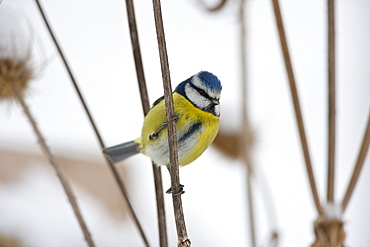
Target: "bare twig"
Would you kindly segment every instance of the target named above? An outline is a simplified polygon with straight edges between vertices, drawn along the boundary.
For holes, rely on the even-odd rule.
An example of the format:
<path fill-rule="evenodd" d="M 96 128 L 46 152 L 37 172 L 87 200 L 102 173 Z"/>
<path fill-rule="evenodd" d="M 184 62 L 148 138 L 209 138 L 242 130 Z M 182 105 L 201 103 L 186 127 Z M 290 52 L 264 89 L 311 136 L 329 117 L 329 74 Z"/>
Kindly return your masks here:
<path fill-rule="evenodd" d="M 342 201 L 342 209 L 343 213 L 344 213 L 347 207 L 356 185 L 359 177 L 366 157 L 368 152 L 369 152 L 370 136 L 370 112 L 369 112 L 367 125 L 365 131 L 361 147 L 359 151 L 358 157 L 356 163 L 351 179 L 344 197 Z"/>
<path fill-rule="evenodd" d="M 295 114 L 300 136 L 302 148 L 305 160 L 306 168 L 311 188 L 312 193 L 316 208 L 319 214 L 323 214 L 323 211 L 320 202 L 317 190 L 310 157 L 305 131 L 299 100 L 295 79 L 291 62 L 290 57 L 289 51 L 285 34 L 284 27 L 279 4 L 279 0 L 272 0 L 274 9 L 277 26 L 279 33 L 280 40 L 283 54 L 290 85 L 291 92 L 292 98 L 294 105 Z"/>
<path fill-rule="evenodd" d="M 248 206 L 248 211 L 249 225 L 251 246 L 254 247 L 256 246 L 256 236 L 254 218 L 253 190 L 252 183 L 253 171 L 252 150 L 251 142 L 249 141 L 250 135 L 251 137 L 249 114 L 248 107 L 247 86 L 247 69 L 246 46 L 246 36 L 245 13 L 245 0 L 240 0 L 239 12 L 240 32 L 240 48 L 241 52 L 240 56 L 241 64 L 241 96 L 242 100 L 241 104 L 242 126 L 242 134 L 240 138 L 240 142 L 239 150 L 243 161 L 246 165 L 247 170 L 246 181 L 247 192 Z"/>
<path fill-rule="evenodd" d="M 137 78 L 140 91 L 141 98 L 143 111 L 145 116 L 149 112 L 150 108 L 143 66 L 140 46 L 137 28 L 134 7 L 132 0 L 126 0 L 126 4 L 127 14 L 130 31 L 131 42 L 132 46 L 136 69 Z M 167 235 L 166 218 L 165 212 L 163 191 L 162 178 L 160 167 L 156 166 L 152 161 L 153 174 L 154 178 L 157 207 L 160 247 L 167 247 L 168 245 Z"/>
<path fill-rule="evenodd" d="M 54 43 L 62 60 L 70 78 L 73 84 L 81 102 L 86 113 L 89 119 L 91 125 L 98 140 L 101 149 L 104 149 L 105 145 L 95 123 L 82 95 L 77 83 L 68 63 L 54 34 L 50 26 L 43 9 L 39 1 L 40 0 L 35 0 L 36 3 L 41 14 L 45 24 Z M 115 166 L 109 159 L 104 156 L 105 159 L 120 189 L 121 193 L 124 198 L 126 202 L 131 216 L 135 223 L 146 246 L 150 246 L 141 226 L 139 221 L 135 213 L 128 197 L 126 189 L 120 176 Z"/>
<path fill-rule="evenodd" d="M 335 82 L 335 0 L 328 0 L 328 159 L 327 198 L 328 202 L 334 202 L 335 171 L 335 148 L 336 134 L 335 136 L 336 128 L 336 122 L 335 109 L 336 105 Z"/>
<path fill-rule="evenodd" d="M 173 193 L 172 195 L 174 211 L 178 240 L 178 246 L 191 246 L 191 242 L 188 238 L 182 206 L 181 195 L 175 195 L 180 189 L 179 169 L 178 164 L 177 144 L 176 131 L 174 117 L 174 107 L 173 103 L 171 83 L 169 67 L 167 54 L 165 37 L 162 17 L 160 0 L 153 0 L 153 7 L 159 51 L 161 66 L 165 100 L 168 132 L 170 170 L 171 180 L 171 186 Z"/>
<path fill-rule="evenodd" d="M 40 145 L 42 150 L 47 158 L 54 169 L 58 177 L 67 196 L 75 214 L 81 229 L 82 229 L 85 239 L 89 247 L 94 247 L 95 245 L 93 241 L 90 233 L 83 218 L 76 200 L 71 187 L 67 179 L 64 175 L 57 161 L 52 153 L 39 129 L 36 122 L 31 113 L 26 103 L 18 91 L 17 87 L 13 87 L 14 94 L 17 100 L 22 107 L 24 112 L 30 123 L 36 136 L 37 136 L 39 145 Z"/>

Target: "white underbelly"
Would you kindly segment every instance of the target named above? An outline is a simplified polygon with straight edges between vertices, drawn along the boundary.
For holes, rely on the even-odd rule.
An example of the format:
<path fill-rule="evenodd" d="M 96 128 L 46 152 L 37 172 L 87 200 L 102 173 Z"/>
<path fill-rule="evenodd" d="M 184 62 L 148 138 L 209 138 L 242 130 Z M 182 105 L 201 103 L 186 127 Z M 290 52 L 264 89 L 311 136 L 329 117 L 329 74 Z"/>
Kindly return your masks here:
<path fill-rule="evenodd" d="M 169 163 L 169 155 L 168 142 L 167 138 L 161 136 L 154 140 L 148 145 L 143 153 L 147 156 L 151 158 L 157 166 L 168 165 Z M 183 133 L 178 133 L 177 139 L 178 141 L 178 159 L 180 164 L 189 154 L 190 156 L 192 151 L 199 141 L 199 137 L 203 131 L 203 128 L 201 128 L 192 134 L 184 140 L 179 142 Z"/>

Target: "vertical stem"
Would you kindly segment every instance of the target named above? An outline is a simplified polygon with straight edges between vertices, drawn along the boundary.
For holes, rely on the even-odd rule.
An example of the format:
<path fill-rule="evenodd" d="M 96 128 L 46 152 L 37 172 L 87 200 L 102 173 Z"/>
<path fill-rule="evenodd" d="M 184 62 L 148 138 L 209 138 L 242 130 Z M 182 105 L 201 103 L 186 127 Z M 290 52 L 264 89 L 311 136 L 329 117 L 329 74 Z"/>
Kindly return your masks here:
<path fill-rule="evenodd" d="M 240 150 L 242 159 L 246 166 L 247 170 L 246 180 L 248 205 L 249 226 L 250 232 L 250 236 L 251 246 L 254 247 L 256 246 L 256 237 L 254 216 L 253 193 L 252 181 L 253 165 L 251 154 L 251 148 L 250 141 L 248 140 L 250 133 L 250 126 L 248 106 L 247 87 L 248 89 L 247 72 L 246 43 L 245 6 L 245 0 L 240 0 L 240 10 L 239 14 L 240 30 L 240 48 L 241 52 L 240 56 L 241 64 L 241 94 L 242 103 L 241 101 L 242 128 L 242 132 Z"/>
<path fill-rule="evenodd" d="M 171 186 L 173 193 L 172 195 L 175 219 L 178 238 L 178 246 L 190 246 L 192 242 L 188 239 L 182 205 L 181 195 L 175 195 L 180 189 L 179 169 L 178 164 L 177 141 L 174 117 L 174 106 L 173 101 L 170 75 L 166 45 L 163 23 L 162 17 L 160 0 L 153 0 L 153 9 L 155 20 L 156 29 L 158 44 L 160 58 L 165 101 L 166 107 L 166 112 L 168 128 L 169 155 L 171 182 Z"/>
<path fill-rule="evenodd" d="M 252 247 L 256 247 L 256 233 L 255 228 L 254 213 L 253 194 L 252 177 L 252 173 L 251 164 L 250 162 L 247 166 L 247 189 L 248 209 L 249 220 L 250 236 L 251 240 L 250 238 L 251 245 Z"/>
<path fill-rule="evenodd" d="M 300 136 L 302 148 L 305 160 L 306 168 L 314 201 L 317 210 L 320 215 L 324 213 L 323 212 L 320 202 L 317 190 L 310 157 L 305 131 L 299 100 L 295 79 L 292 66 L 288 47 L 285 32 L 279 4 L 279 0 L 272 0 L 275 14 L 276 22 L 279 33 L 280 40 L 288 77 L 291 91 L 291 94 L 294 106 L 295 114 Z"/>
<path fill-rule="evenodd" d="M 150 105 L 147 90 L 143 67 L 141 52 L 138 34 L 135 14 L 134 5 L 132 0 L 126 0 L 126 8 L 129 27 L 130 33 L 131 42 L 135 65 L 137 78 L 139 86 L 141 99 L 142 99 L 142 107 L 145 116 L 150 110 Z"/>
<path fill-rule="evenodd" d="M 366 157 L 368 152 L 369 152 L 370 136 L 370 112 L 369 112 L 367 125 L 365 131 L 361 147 L 360 148 L 358 156 L 353 173 L 346 192 L 344 197 L 342 201 L 342 209 L 343 213 L 344 213 L 347 207 L 356 185 L 359 177 Z"/>
<path fill-rule="evenodd" d="M 335 111 L 336 102 L 335 85 L 335 0 L 328 0 L 328 159 L 327 198 L 328 203 L 334 201 L 335 163 L 335 142 L 336 138 L 335 134 L 336 130 Z"/>
<path fill-rule="evenodd" d="M 56 47 L 65 67 L 71 80 L 80 100 L 87 115 L 91 125 L 98 140 L 101 149 L 104 149 L 105 145 L 90 112 L 80 90 L 67 61 L 55 36 L 47 19 L 43 9 L 39 1 L 40 0 L 35 0 L 41 15 L 47 28 L 52 39 Z M 128 206 L 129 213 L 134 221 L 146 246 L 150 246 L 144 232 L 129 200 L 126 189 L 120 176 L 115 166 L 109 159 L 104 156 L 105 160 L 113 175 L 120 189 L 122 195 Z"/>
<path fill-rule="evenodd" d="M 132 0 L 126 0 L 126 6 L 132 47 L 135 63 L 137 77 L 140 93 L 144 115 L 145 116 L 149 112 L 150 108 L 143 66 L 140 46 L 137 28 L 134 7 Z M 153 174 L 154 178 L 157 207 L 158 224 L 159 232 L 160 247 L 167 247 L 168 245 L 167 235 L 166 218 L 165 212 L 162 179 L 161 169 L 152 162 Z"/>
<path fill-rule="evenodd" d="M 89 247 L 94 247 L 95 245 L 93 241 L 90 233 L 83 218 L 76 200 L 71 187 L 67 179 L 64 175 L 57 161 L 47 145 L 45 140 L 38 127 L 36 122 L 31 113 L 26 103 L 21 96 L 16 88 L 14 86 L 13 90 L 18 102 L 19 102 L 32 127 L 34 132 L 38 138 L 38 142 L 42 150 L 47 158 L 54 169 L 59 179 L 66 194 L 74 212 L 80 226 L 83 232 L 85 239 L 87 242 Z"/>
<path fill-rule="evenodd" d="M 152 163 L 153 175 L 154 177 L 155 185 L 157 208 L 158 221 L 159 233 L 160 247 L 168 247 L 167 230 L 166 219 L 163 189 L 162 176 L 160 168 L 153 161 Z"/>

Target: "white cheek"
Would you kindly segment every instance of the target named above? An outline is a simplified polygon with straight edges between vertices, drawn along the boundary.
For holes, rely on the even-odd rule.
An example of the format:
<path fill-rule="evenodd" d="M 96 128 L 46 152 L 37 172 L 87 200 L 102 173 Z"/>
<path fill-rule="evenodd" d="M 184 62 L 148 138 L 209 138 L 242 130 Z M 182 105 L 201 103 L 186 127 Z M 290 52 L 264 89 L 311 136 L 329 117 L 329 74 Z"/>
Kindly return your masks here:
<path fill-rule="evenodd" d="M 200 95 L 199 94 L 196 90 L 189 85 L 186 85 L 185 88 L 185 93 L 186 95 L 192 103 L 194 103 L 197 107 L 202 108 L 203 108 L 207 107 L 210 103 L 210 101 L 209 100 L 205 98 Z"/>
<path fill-rule="evenodd" d="M 216 116 L 220 116 L 220 106 L 219 105 L 215 105 L 214 107 L 214 111 Z"/>

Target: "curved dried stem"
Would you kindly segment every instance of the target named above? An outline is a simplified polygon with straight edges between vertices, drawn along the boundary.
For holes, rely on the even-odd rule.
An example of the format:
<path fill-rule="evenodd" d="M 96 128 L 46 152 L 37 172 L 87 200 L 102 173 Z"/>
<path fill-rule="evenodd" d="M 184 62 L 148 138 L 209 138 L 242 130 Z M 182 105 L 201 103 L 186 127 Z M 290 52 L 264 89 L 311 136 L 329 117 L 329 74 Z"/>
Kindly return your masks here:
<path fill-rule="evenodd" d="M 17 101 L 19 102 L 22 108 L 32 127 L 34 132 L 37 137 L 39 145 L 47 158 L 54 169 L 59 179 L 66 194 L 74 212 L 79 224 L 82 231 L 87 242 L 89 247 L 94 247 L 95 245 L 92 239 L 91 235 L 83 218 L 76 200 L 71 187 L 67 179 L 64 175 L 57 161 L 52 153 L 38 127 L 36 122 L 31 113 L 26 103 L 16 87 L 13 87 L 13 91 Z"/>
<path fill-rule="evenodd" d="M 131 41 L 135 64 L 137 77 L 140 93 L 144 115 L 145 116 L 149 112 L 150 108 L 149 100 L 147 90 L 143 66 L 140 46 L 137 28 L 134 7 L 132 0 L 126 0 L 126 7 L 129 26 L 130 32 Z M 153 174 L 154 178 L 157 208 L 160 247 L 168 247 L 167 233 L 166 218 L 165 212 L 162 179 L 161 169 L 152 162 Z"/>
<path fill-rule="evenodd" d="M 278 30 L 283 54 L 287 72 L 289 81 L 294 108 L 295 112 L 296 120 L 298 126 L 302 149 L 304 155 L 307 173 L 312 193 L 316 208 L 319 214 L 323 214 L 323 210 L 321 206 L 314 177 L 311 160 L 308 146 L 306 136 L 302 114 L 294 75 L 289 52 L 282 18 L 279 4 L 279 0 L 272 0 L 274 9 L 276 22 Z"/>
<path fill-rule="evenodd" d="M 166 108 L 166 113 L 168 126 L 169 157 L 170 165 L 171 185 L 172 191 L 180 191 L 180 183 L 178 161 L 176 130 L 174 116 L 174 108 L 169 67 L 163 23 L 162 17 L 160 0 L 153 0 L 153 9 L 155 20 L 156 29 L 162 74 L 163 85 Z M 173 193 L 172 195 L 174 211 L 178 240 L 178 246 L 190 246 L 192 242 L 188 239 L 182 205 L 181 195 L 176 195 Z"/>
<path fill-rule="evenodd" d="M 87 115 L 89 119 L 91 125 L 98 140 L 100 146 L 103 151 L 105 145 L 90 112 L 79 88 L 75 78 L 66 59 L 56 38 L 50 26 L 43 9 L 39 1 L 40 0 L 35 0 L 41 15 L 52 39 L 56 47 L 66 69 L 80 100 Z M 125 187 L 116 167 L 114 165 L 109 159 L 104 156 L 105 160 L 113 175 L 120 189 L 122 195 L 127 204 L 129 212 L 135 224 L 138 229 L 143 240 L 146 246 L 150 246 L 144 232 L 139 221 L 131 204 Z"/>

